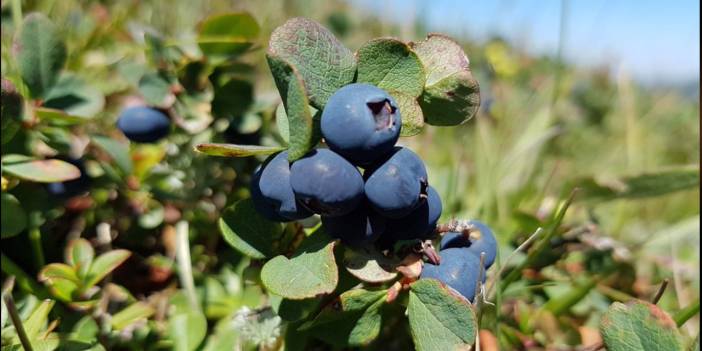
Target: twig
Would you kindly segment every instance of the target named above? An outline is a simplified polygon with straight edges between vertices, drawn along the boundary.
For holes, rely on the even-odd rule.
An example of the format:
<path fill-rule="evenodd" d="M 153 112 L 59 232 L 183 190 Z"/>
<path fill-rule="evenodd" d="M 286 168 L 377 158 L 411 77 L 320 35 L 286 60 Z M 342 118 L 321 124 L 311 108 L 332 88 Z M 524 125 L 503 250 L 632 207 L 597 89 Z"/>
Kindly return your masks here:
<path fill-rule="evenodd" d="M 665 278 L 667 279 L 664 279 L 661 285 L 651 301 L 652 304 L 657 304 L 661 298 L 667 287 L 669 283 L 669 279 Z"/>
<path fill-rule="evenodd" d="M 543 232 L 543 228 L 540 227 L 529 237 L 510 254 L 501 266 L 499 271 L 495 276 L 496 278 L 491 281 L 486 293 L 486 296 L 491 297 L 497 281 L 503 274 L 506 269 L 509 265 L 510 261 L 515 257 L 517 253 L 525 250 L 531 243 L 535 241 L 538 236 Z"/>
<path fill-rule="evenodd" d="M 4 302 L 6 306 L 11 319 L 24 350 L 29 351 L 33 351 L 33 349 L 25 330 L 12 296 L 11 291 L 4 295 Z"/>

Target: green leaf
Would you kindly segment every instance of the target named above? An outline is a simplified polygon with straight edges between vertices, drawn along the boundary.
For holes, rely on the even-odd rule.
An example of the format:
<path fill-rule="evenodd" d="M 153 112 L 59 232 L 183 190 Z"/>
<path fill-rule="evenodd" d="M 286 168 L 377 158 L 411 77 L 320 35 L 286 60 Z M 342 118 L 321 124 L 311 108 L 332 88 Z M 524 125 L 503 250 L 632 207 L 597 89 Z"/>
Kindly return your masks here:
<path fill-rule="evenodd" d="M 102 136 L 93 136 L 90 140 L 109 155 L 121 170 L 125 174 L 131 174 L 133 169 L 133 165 L 129 150 L 129 146 L 116 140 Z"/>
<path fill-rule="evenodd" d="M 2 191 L 1 198 L 1 205 L 2 211 L 0 211 L 1 216 L 0 229 L 0 238 L 4 239 L 12 237 L 22 232 L 27 226 L 27 215 L 20 203 L 13 195 Z"/>
<path fill-rule="evenodd" d="M 254 207 L 252 199 L 248 198 L 237 202 L 223 212 L 222 216 L 219 221 L 219 227 L 226 242 L 234 248 L 244 254 L 255 259 L 262 259 L 272 256 L 275 252 L 274 242 L 280 238 L 283 233 L 283 226 L 279 223 L 270 221 L 261 215 Z"/>
<path fill-rule="evenodd" d="M 416 98 L 401 92 L 392 91 L 388 92 L 392 95 L 398 105 L 401 114 L 402 120 L 401 136 L 406 137 L 417 135 L 422 131 L 424 124 L 424 118 L 422 110 Z"/>
<path fill-rule="evenodd" d="M 94 256 L 94 249 L 86 239 L 80 238 L 70 242 L 66 248 L 65 259 L 66 263 L 74 267 L 77 273 L 79 278 L 84 279 L 88 273 L 92 264 Z"/>
<path fill-rule="evenodd" d="M 363 249 L 353 250 L 347 249 L 344 253 L 344 266 L 349 273 L 362 281 L 370 283 L 380 283 L 389 281 L 395 279 L 397 275 L 394 268 L 398 262 L 396 262 L 384 256 L 380 253 L 369 249 Z"/>
<path fill-rule="evenodd" d="M 44 107 L 40 107 L 34 109 L 35 114 L 40 120 L 49 121 L 66 124 L 74 124 L 89 121 L 86 118 L 72 115 L 69 114 L 64 111 L 57 109 Z"/>
<path fill-rule="evenodd" d="M 264 265 L 261 272 L 261 278 L 263 285 L 272 293 L 293 300 L 298 300 L 315 297 L 318 295 L 332 293 L 338 284 L 338 273 L 333 250 L 336 242 L 331 240 L 323 231 L 317 231 L 302 242 L 300 246 L 290 258 L 280 255 L 273 258 Z"/>
<path fill-rule="evenodd" d="M 46 183 L 61 182 L 74 179 L 79 178 L 81 174 L 79 169 L 75 166 L 67 162 L 56 159 L 48 160 L 33 160 L 8 164 L 4 163 L 2 167 L 2 171 L 21 179 L 35 182 Z"/>
<path fill-rule="evenodd" d="M 199 29 L 197 41 L 200 48 L 205 56 L 222 56 L 227 57 L 243 53 L 253 45 L 260 31 L 260 27 L 254 18 L 250 14 L 243 12 L 234 13 L 220 14 L 209 17 L 202 22 Z"/>
<path fill-rule="evenodd" d="M 43 268 L 39 273 L 38 278 L 41 281 L 50 281 L 58 279 L 63 279 L 77 283 L 80 283 L 80 280 L 76 272 L 73 267 L 63 263 L 51 263 Z"/>
<path fill-rule="evenodd" d="M 288 120 L 284 105 L 282 103 L 277 106 L 275 113 L 275 120 L 278 132 L 281 137 L 285 142 L 285 143 L 289 144 L 290 141 L 289 126 Z"/>
<path fill-rule="evenodd" d="M 175 97 L 171 91 L 171 86 L 168 80 L 160 74 L 156 72 L 152 72 L 150 73 L 146 73 L 139 81 L 139 91 L 144 98 L 147 104 L 160 107 L 170 107 L 175 101 Z"/>
<path fill-rule="evenodd" d="M 48 319 L 48 315 L 55 303 L 55 301 L 46 299 L 48 300 L 43 300 L 41 304 L 35 308 L 29 316 L 23 323 L 25 330 L 27 335 L 30 340 L 36 340 L 38 337 L 40 331 L 44 328 L 47 323 Z"/>
<path fill-rule="evenodd" d="M 4 144 L 12 139 L 21 126 L 21 121 L 23 116 L 24 104 L 23 97 L 18 93 L 16 88 L 12 82 L 2 77 L 1 82 L 0 105 L 1 143 Z"/>
<path fill-rule="evenodd" d="M 267 56 L 269 66 L 273 74 L 275 81 L 283 102 L 288 119 L 289 139 L 288 159 L 292 162 L 302 157 L 317 145 L 321 138 L 320 133 L 317 133 L 319 120 L 313 118 L 305 92 L 302 77 L 290 63 L 281 58 L 269 53 Z"/>
<path fill-rule="evenodd" d="M 612 304 L 602 318 L 600 324 L 600 331 L 608 351 L 661 350 L 685 350 L 684 343 L 673 319 L 665 312 L 656 305 L 642 301 L 633 301 L 626 304 L 616 302 Z"/>
<path fill-rule="evenodd" d="M 276 29 L 271 35 L 267 56 L 275 57 L 291 66 L 299 74 L 302 87 L 306 92 L 302 94 L 308 97 L 312 106 L 322 110 L 331 95 L 337 90 L 353 81 L 356 70 L 356 63 L 353 53 L 348 49 L 328 30 L 319 24 L 306 18 L 292 18 Z M 276 82 L 282 79 L 277 76 L 282 72 L 277 72 L 271 67 Z M 282 96 L 285 97 L 280 88 L 280 84 L 277 84 Z"/>
<path fill-rule="evenodd" d="M 418 351 L 431 350 L 449 350 L 466 349 L 475 342 L 477 327 L 476 317 L 469 302 L 449 291 L 447 287 L 435 279 L 420 279 L 411 285 L 410 290 L 408 310 L 411 333 L 416 347 Z"/>
<path fill-rule="evenodd" d="M 144 319 L 148 318 L 155 313 L 154 308 L 147 304 L 143 302 L 136 302 L 117 313 L 113 315 L 110 321 L 112 328 L 119 331 L 134 323 Z"/>
<path fill-rule="evenodd" d="M 96 284 L 130 257 L 131 253 L 127 250 L 121 249 L 116 249 L 102 254 L 95 259 L 90 267 L 85 284 L 85 288 L 89 288 Z"/>
<path fill-rule="evenodd" d="M 100 90 L 95 87 L 89 85 L 76 75 L 70 74 L 63 74 L 56 84 L 47 94 L 45 98 L 44 107 L 64 111 L 66 116 L 71 116 L 65 120 L 74 121 L 85 121 L 94 117 L 103 110 L 105 99 Z"/>
<path fill-rule="evenodd" d="M 472 74 L 469 65 L 469 61 L 461 46 L 449 37 L 439 34 L 431 34 L 424 40 L 411 45 L 426 69 L 426 82 L 423 93 L 419 100 L 426 122 L 431 125 L 444 126 L 458 125 L 469 120 L 477 113 L 480 102 L 479 84 Z"/>
<path fill-rule="evenodd" d="M 339 298 L 339 304 L 334 304 L 326 308 L 313 320 L 302 325 L 298 330 L 303 331 L 308 331 L 311 335 L 339 347 L 354 346 L 364 346 L 376 339 L 380 332 L 382 324 L 381 308 L 384 304 L 387 290 L 376 290 L 354 289 L 344 292 Z"/>
<path fill-rule="evenodd" d="M 357 82 L 364 83 L 370 83 L 388 91 L 398 92 L 413 97 L 417 97 L 422 93 L 425 82 L 425 75 L 423 66 L 416 53 L 405 43 L 396 39 L 388 38 L 378 38 L 365 43 L 357 52 L 358 62 L 358 73 Z"/>
<path fill-rule="evenodd" d="M 224 144 L 220 143 L 203 143 L 195 146 L 195 150 L 212 156 L 235 157 L 245 157 L 272 154 L 284 150 L 284 148 L 282 147 L 251 145 Z"/>
<path fill-rule="evenodd" d="M 231 120 L 235 118 L 241 118 L 244 114 L 252 105 L 254 98 L 253 84 L 247 80 L 234 78 L 229 80 L 225 83 L 215 89 L 214 96 L 211 106 L 213 114 L 218 117 Z"/>
<path fill-rule="evenodd" d="M 174 314 L 169 318 L 168 329 L 168 335 L 172 342 L 175 351 L 195 351 L 205 338 L 207 330 L 207 321 L 205 317 L 201 312 L 194 310 L 187 310 L 186 312 Z"/>
<path fill-rule="evenodd" d="M 695 167 L 684 167 L 652 173 L 648 173 L 616 179 L 598 179 L 594 177 L 581 179 L 575 182 L 574 186 L 581 189 L 581 193 L 577 198 L 578 200 L 607 201 L 619 199 L 627 199 L 653 197 L 693 188 L 699 187 L 699 178 L 700 180 L 699 168 Z"/>
<path fill-rule="evenodd" d="M 45 15 L 38 13 L 32 13 L 27 16 L 22 25 L 17 43 L 18 47 L 17 62 L 19 63 L 20 73 L 29 90 L 32 97 L 40 98 L 51 89 L 58 77 L 59 72 L 64 65 L 66 58 L 66 48 L 58 34 L 57 28 Z"/>

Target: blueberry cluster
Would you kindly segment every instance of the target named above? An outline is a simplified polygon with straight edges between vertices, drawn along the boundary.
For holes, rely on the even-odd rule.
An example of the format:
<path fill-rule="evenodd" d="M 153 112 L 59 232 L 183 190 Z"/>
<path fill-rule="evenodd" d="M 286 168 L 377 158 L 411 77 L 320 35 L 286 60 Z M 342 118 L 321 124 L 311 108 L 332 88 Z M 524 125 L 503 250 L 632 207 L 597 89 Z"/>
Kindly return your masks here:
<path fill-rule="evenodd" d="M 261 214 L 274 221 L 288 221 L 302 219 L 318 213 L 327 233 L 350 246 L 360 246 L 376 242 L 386 247 L 399 240 L 426 239 L 431 237 L 442 211 L 441 198 L 429 184 L 426 169 L 421 159 L 408 148 L 395 146 L 400 134 L 401 115 L 395 100 L 384 90 L 368 84 L 350 84 L 340 89 L 330 97 L 321 116 L 321 131 L 328 148 L 315 149 L 291 164 L 285 151 L 271 156 L 257 169 L 252 179 L 251 192 L 254 205 Z"/>
<path fill-rule="evenodd" d="M 434 265 L 430 263 L 425 264 L 422 270 L 421 278 L 432 278 L 440 280 L 472 302 L 474 298 L 478 277 L 480 273 L 480 254 L 485 252 L 484 265 L 485 271 L 494 263 L 497 251 L 497 243 L 493 233 L 487 225 L 478 221 L 469 221 L 464 232 L 449 232 L 444 234 L 441 241 L 439 255 L 441 259 L 441 265 Z M 481 278 L 485 283 L 485 274 Z"/>

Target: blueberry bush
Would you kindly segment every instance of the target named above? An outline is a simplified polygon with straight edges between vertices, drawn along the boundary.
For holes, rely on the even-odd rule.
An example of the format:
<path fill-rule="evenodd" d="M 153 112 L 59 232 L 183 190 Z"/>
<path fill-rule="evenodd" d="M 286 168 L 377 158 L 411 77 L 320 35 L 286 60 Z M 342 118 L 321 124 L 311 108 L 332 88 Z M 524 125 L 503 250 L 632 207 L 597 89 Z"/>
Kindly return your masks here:
<path fill-rule="evenodd" d="M 352 18 L 334 2 L 286 2 L 283 6 L 250 1 L 236 11 L 219 2 L 91 2 L 11 1 L 2 3 L 2 349 L 13 350 L 537 350 L 699 350 L 699 272 L 688 266 L 699 261 L 699 202 L 699 145 L 688 145 L 700 103 L 668 97 L 656 106 L 618 106 L 611 101 L 651 100 L 628 82 L 613 83 L 597 74 L 590 81 L 545 58 L 525 60 L 499 39 L 480 46 L 437 33 L 418 32 L 413 41 L 391 37 L 372 15 Z M 675 116 L 666 121 L 636 120 L 636 114 Z M 654 132 L 663 126 L 681 138 Z M 313 9 L 321 16 L 299 17 Z"/>

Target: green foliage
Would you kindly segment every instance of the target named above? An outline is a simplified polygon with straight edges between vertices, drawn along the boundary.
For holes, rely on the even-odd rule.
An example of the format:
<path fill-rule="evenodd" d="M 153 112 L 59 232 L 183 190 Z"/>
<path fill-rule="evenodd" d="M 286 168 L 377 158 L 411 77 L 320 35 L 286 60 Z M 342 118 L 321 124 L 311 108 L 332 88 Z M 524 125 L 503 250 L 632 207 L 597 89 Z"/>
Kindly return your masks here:
<path fill-rule="evenodd" d="M 261 273 L 261 281 L 268 290 L 274 294 L 288 299 L 297 300 L 314 297 L 318 295 L 331 293 L 337 287 L 339 276 L 334 254 L 334 249 L 336 242 L 331 240 L 322 230 L 317 230 L 302 242 L 290 258 L 280 255 L 274 257 L 263 266 Z"/>
<path fill-rule="evenodd" d="M 263 259 L 273 256 L 276 252 L 275 244 L 283 234 L 283 229 L 281 224 L 267 220 L 254 207 L 251 198 L 239 201 L 223 212 L 222 216 L 219 221 L 219 227 L 226 242 L 241 253 L 255 259 Z"/>
<path fill-rule="evenodd" d="M 33 98 L 43 98 L 57 82 L 59 73 L 65 64 L 67 54 L 65 45 L 55 25 L 44 15 L 40 13 L 34 13 L 27 16 L 22 24 L 17 43 L 18 47 L 17 60 L 20 66 L 21 75 Z"/>
<path fill-rule="evenodd" d="M 616 351 L 651 350 L 685 350 L 680 334 L 676 327 L 675 323 L 669 315 L 657 306 L 643 301 L 634 301 L 628 304 L 614 303 L 603 316 L 599 327 L 608 350 Z"/>
<path fill-rule="evenodd" d="M 623 77 L 613 80 L 606 73 L 578 70 L 548 58 L 532 57 L 496 40 L 482 46 L 436 33 L 410 43 L 385 36 L 424 37 L 421 23 L 409 31 L 348 10 L 336 2 L 244 2 L 235 6 L 252 12 L 236 12 L 219 0 L 205 6 L 181 0 L 170 2 L 2 2 L 2 275 L 17 282 L 3 286 L 3 296 L 13 295 L 35 350 L 73 349 L 214 350 L 401 349 L 436 350 L 473 348 L 480 330 L 481 349 L 576 347 L 587 342 L 592 323 L 601 320 L 600 334 L 609 350 L 677 349 L 694 344 L 699 299 L 698 276 L 691 264 L 699 262 L 699 143 L 699 102 L 640 88 Z M 435 280 L 417 279 L 427 243 L 402 242 L 389 250 L 349 247 L 329 238 L 316 218 L 284 223 L 270 222 L 255 210 L 247 188 L 254 170 L 266 156 L 287 149 L 292 162 L 321 144 L 320 117 L 328 97 L 342 86 L 363 81 L 388 90 L 397 101 L 403 120 L 401 144 L 412 148 L 426 161 L 431 181 L 443 198 L 443 224 L 454 218 L 481 218 L 495 227 L 501 253 L 474 305 Z M 173 122 L 170 135 L 155 144 L 128 143 L 114 124 L 123 107 L 141 104 L 162 109 Z M 44 183 L 69 182 L 81 174 L 65 158 L 81 159 L 90 185 L 71 197 L 52 197 Z M 657 307 L 637 300 L 626 305 L 616 302 L 642 298 L 650 281 L 674 276 L 676 291 L 666 293 Z M 3 304 L 3 350 L 22 348 Z M 344 43 L 320 24 L 296 15 L 312 11 L 313 18 L 323 18 Z M 511 253 L 539 227 L 543 229 L 516 253 Z M 562 196 L 577 188 L 571 199 Z"/>
<path fill-rule="evenodd" d="M 434 350 L 459 349 L 473 344 L 476 337 L 477 329 L 476 317 L 469 303 L 457 294 L 450 292 L 446 286 L 433 279 L 422 279 L 411 285 L 408 309 L 409 320 L 413 339 L 418 350 Z"/>

